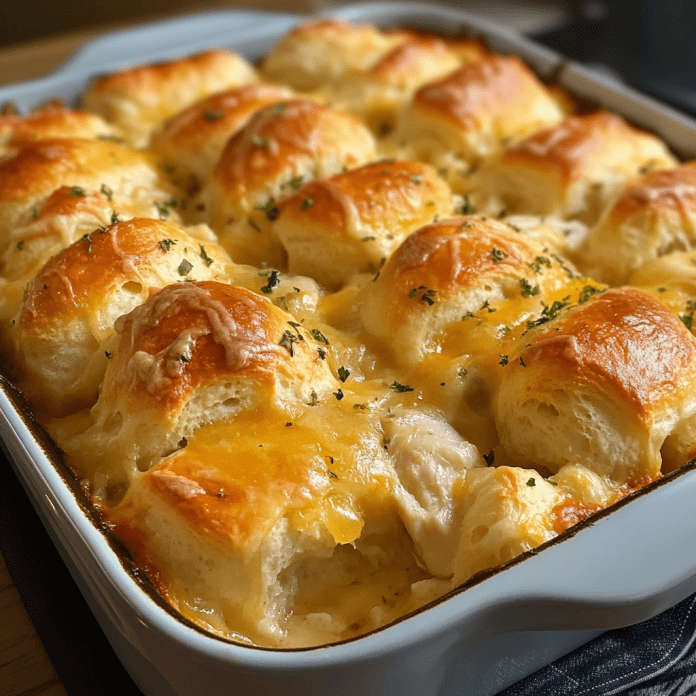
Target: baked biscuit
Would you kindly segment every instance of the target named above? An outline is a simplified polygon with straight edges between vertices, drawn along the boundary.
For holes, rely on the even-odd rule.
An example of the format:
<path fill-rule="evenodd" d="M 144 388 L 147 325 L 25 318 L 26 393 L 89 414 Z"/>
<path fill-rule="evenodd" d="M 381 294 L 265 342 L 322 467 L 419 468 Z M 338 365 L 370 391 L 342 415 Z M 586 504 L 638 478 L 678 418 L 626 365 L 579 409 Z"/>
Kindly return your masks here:
<path fill-rule="evenodd" d="M 494 568 L 555 537 L 553 509 L 563 503 L 564 496 L 562 491 L 535 471 L 505 466 L 472 469 L 468 471 L 459 494 L 461 501 L 461 527 L 460 542 L 452 563 L 455 569 L 454 583 L 458 584 L 472 577 L 477 572 Z"/>
<path fill-rule="evenodd" d="M 261 72 L 265 79 L 285 83 L 298 90 L 310 91 L 341 79 L 349 71 L 367 69 L 392 48 L 403 41 L 404 37 L 383 32 L 371 25 L 354 25 L 343 21 L 325 20 L 300 25 L 279 41 L 262 63 Z"/>
<path fill-rule="evenodd" d="M 26 115 L 11 113 L 0 114 L 0 154 L 4 152 L 9 146 L 21 142 L 52 138 L 119 139 L 119 131 L 100 116 L 86 111 L 71 109 L 59 102 L 55 102 L 40 107 Z"/>
<path fill-rule="evenodd" d="M 48 139 L 12 146 L 0 163 L 0 253 L 4 253 L 10 244 L 21 242 L 15 230 L 30 225 L 40 212 L 50 196 L 58 189 L 67 186 L 78 197 L 84 192 L 100 192 L 111 204 L 113 213 L 117 218 L 121 204 L 129 210 L 152 211 L 153 216 L 159 216 L 161 207 L 171 213 L 166 203 L 181 198 L 179 191 L 167 181 L 151 155 L 133 150 L 113 141 L 74 139 Z"/>
<path fill-rule="evenodd" d="M 577 219 L 589 225 L 594 224 L 605 207 L 629 180 L 638 176 L 647 168 L 674 167 L 677 163 L 663 142 L 655 136 L 632 127 L 617 115 L 601 110 L 590 114 L 570 117 L 558 125 L 546 128 L 511 146 L 484 164 L 469 179 L 469 191 L 477 210 L 495 212 L 501 210 L 546 216 Z"/>
<path fill-rule="evenodd" d="M 61 444 L 69 453 L 77 448 L 84 453 L 82 457 L 115 469 L 114 476 L 122 480 L 138 469 L 146 470 L 180 447 L 182 442 L 202 425 L 226 419 L 265 403 L 288 411 L 322 397 L 337 384 L 325 362 L 321 359 L 314 339 L 288 314 L 254 293 L 219 282 L 179 282 L 165 288 L 117 322 L 115 327 L 120 336 L 113 349 L 97 402 L 91 412 L 92 425 L 82 435 Z"/>
<path fill-rule="evenodd" d="M 229 137 L 247 122 L 254 112 L 264 106 L 292 98 L 293 92 L 285 86 L 259 83 L 217 93 L 184 110 L 169 120 L 162 128 L 153 135 L 151 147 L 160 157 L 175 180 L 181 183 L 189 193 L 199 190 L 203 182 L 207 180 L 218 161 Z"/>
<path fill-rule="evenodd" d="M 197 55 L 152 65 L 134 67 L 95 80 L 84 95 L 82 101 L 84 108 L 99 114 L 122 130 L 130 143 L 137 148 L 148 144 L 151 133 L 170 117 L 199 100 L 214 93 L 254 82 L 257 78 L 254 68 L 241 56 L 232 52 L 218 49 L 207 51 Z"/>
<path fill-rule="evenodd" d="M 619 197 L 604 213 L 598 222 L 590 231 L 577 252 L 576 257 L 587 273 L 605 282 L 617 285 L 626 282 L 631 272 L 651 259 L 678 251 L 686 251 L 696 247 L 696 166 L 689 164 L 674 169 L 654 171 L 628 184 Z"/>
<path fill-rule="evenodd" d="M 540 129 L 558 123 L 565 116 L 557 102 L 520 59 L 491 54 L 466 65 L 447 76 L 420 88 L 399 116 L 394 139 L 407 157 L 428 161 L 438 168 L 447 168 L 454 190 L 461 190 L 461 174 L 501 150 L 504 146 L 517 141 Z"/>
<path fill-rule="evenodd" d="M 349 73 L 341 80 L 335 83 L 329 94 L 331 102 L 358 115 L 379 135 L 385 135 L 391 131 L 395 123 L 398 110 L 412 97 L 416 90 L 425 84 L 443 77 L 461 67 L 461 60 L 447 45 L 443 40 L 433 37 L 417 36 L 395 47 L 366 69 Z"/>
<path fill-rule="evenodd" d="M 546 248 L 501 222 L 474 216 L 465 216 L 438 222 L 420 229 L 407 238 L 386 263 L 375 282 L 366 286 L 362 299 L 361 317 L 366 330 L 390 350 L 394 359 L 403 365 L 416 364 L 428 354 L 442 350 L 442 339 L 447 330 L 472 318 L 465 333 L 471 333 L 471 323 L 483 323 L 492 328 L 503 324 L 510 329 L 536 317 L 541 310 L 540 300 L 565 289 L 574 275 L 572 268 L 552 256 Z M 499 338 L 494 331 L 477 351 L 473 341 L 459 346 L 460 353 L 487 351 Z M 503 305 L 510 305 L 509 311 L 503 312 Z"/>
<path fill-rule="evenodd" d="M 307 181 L 328 176 L 376 159 L 374 138 L 365 125 L 353 116 L 307 100 L 289 100 L 260 109 L 246 125 L 229 140 L 213 173 L 207 196 L 212 226 L 219 236 L 221 243 L 238 263 L 284 265 L 282 250 L 269 229 L 274 214 L 276 202 Z"/>
<path fill-rule="evenodd" d="M 370 163 L 344 173 L 309 183 L 278 204 L 274 232 L 288 255 L 288 270 L 292 273 L 310 276 L 329 289 L 338 289 L 357 273 L 377 271 L 394 250 L 410 233 L 439 216 L 449 215 L 452 209 L 451 190 L 430 166 L 414 162 L 398 161 Z"/>
<path fill-rule="evenodd" d="M 678 317 L 643 291 L 633 288 L 617 288 L 595 294 L 574 308 L 562 311 L 551 321 L 531 330 L 501 373 L 501 382 L 494 401 L 495 417 L 503 446 L 522 465 L 556 472 L 565 464 L 579 463 L 619 484 L 630 484 L 653 479 L 659 475 L 662 462 L 660 448 L 677 427 L 696 412 L 696 396 L 693 385 L 696 374 L 696 343 Z"/>
<path fill-rule="evenodd" d="M 33 401 L 54 415 L 62 416 L 93 405 L 112 349 L 106 345 L 113 334 L 116 319 L 146 301 L 152 291 L 178 281 L 225 277 L 227 254 L 216 245 L 209 243 L 205 246 L 178 227 L 157 220 L 137 218 L 129 221 L 94 230 L 53 257 L 38 273 L 27 289 L 12 332 L 21 387 Z"/>

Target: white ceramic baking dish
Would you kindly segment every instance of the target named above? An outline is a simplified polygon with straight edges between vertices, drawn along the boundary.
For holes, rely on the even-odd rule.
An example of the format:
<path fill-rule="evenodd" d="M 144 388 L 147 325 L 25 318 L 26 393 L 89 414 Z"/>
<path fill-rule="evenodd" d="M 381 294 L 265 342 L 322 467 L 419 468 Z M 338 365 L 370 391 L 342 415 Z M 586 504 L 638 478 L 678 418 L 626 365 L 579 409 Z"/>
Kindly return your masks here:
<path fill-rule="evenodd" d="M 430 696 L 493 694 L 608 629 L 647 620 L 696 591 L 696 523 L 691 509 L 696 493 L 696 474 L 692 464 L 635 494 L 555 540 L 493 572 L 474 579 L 450 595 L 389 626 L 355 640 L 314 649 L 282 651 L 245 647 L 214 638 L 181 620 L 156 598 L 98 527 L 75 485 L 54 465 L 50 442 L 33 422 L 13 389 L 0 377 L 0 436 L 34 505 L 120 659 L 145 695 L 238 694 L 242 695 L 331 696 Z M 234 48 L 255 59 L 266 53 L 277 39 L 301 18 L 289 14 L 246 11 L 228 11 L 203 14 L 146 26 L 101 38 L 83 48 L 55 74 L 40 80 L 0 88 L 0 103 L 11 100 L 23 111 L 57 95 L 70 103 L 83 90 L 91 76 L 133 63 L 163 59 L 217 45 Z M 447 32 L 467 30 L 482 36 L 493 49 L 522 56 L 543 77 L 554 79 L 578 95 L 617 111 L 635 123 L 660 134 L 682 158 L 696 154 L 696 123 L 670 109 L 572 63 L 502 27 L 457 9 L 419 4 L 384 4 L 353 5 L 332 11 L 334 16 L 386 26 L 407 25 Z"/>

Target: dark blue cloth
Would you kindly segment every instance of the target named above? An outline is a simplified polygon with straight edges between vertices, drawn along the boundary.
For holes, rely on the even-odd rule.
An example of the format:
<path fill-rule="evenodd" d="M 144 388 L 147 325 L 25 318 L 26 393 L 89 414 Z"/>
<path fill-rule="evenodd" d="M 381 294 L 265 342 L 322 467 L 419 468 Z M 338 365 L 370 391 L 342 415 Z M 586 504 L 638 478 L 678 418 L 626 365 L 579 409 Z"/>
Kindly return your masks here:
<path fill-rule="evenodd" d="M 696 594 L 651 620 L 631 627 L 610 631 L 503 691 L 503 696 L 609 696 L 615 694 L 626 694 L 632 696 L 693 696 L 696 692 Z"/>

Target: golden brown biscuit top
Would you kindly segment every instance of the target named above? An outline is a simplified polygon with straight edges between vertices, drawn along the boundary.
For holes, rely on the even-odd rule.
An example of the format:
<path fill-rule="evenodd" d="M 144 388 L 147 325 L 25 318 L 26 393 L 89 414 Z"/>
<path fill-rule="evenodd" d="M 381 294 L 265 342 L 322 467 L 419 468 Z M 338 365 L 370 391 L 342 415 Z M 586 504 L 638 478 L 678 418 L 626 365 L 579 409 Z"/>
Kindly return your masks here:
<path fill-rule="evenodd" d="M 199 386 L 216 380 L 225 375 L 252 379 L 269 385 L 276 369 L 308 375 L 311 370 L 308 366 L 319 364 L 320 358 L 299 326 L 288 322 L 288 315 L 264 298 L 244 289 L 216 282 L 199 282 L 170 285 L 155 295 L 145 304 L 119 320 L 115 328 L 122 334 L 117 359 L 124 371 L 121 376 L 135 392 L 153 398 L 162 405 L 174 406 Z"/>
<path fill-rule="evenodd" d="M 109 207 L 107 199 L 102 192 L 88 191 L 79 187 L 62 186 L 54 191 L 45 201 L 41 207 L 37 207 L 36 214 L 32 214 L 32 218 L 39 222 L 56 216 L 69 215 L 101 211 L 105 208 Z"/>
<path fill-rule="evenodd" d="M 111 137 L 116 135 L 114 128 L 97 115 L 85 111 L 68 108 L 60 103 L 50 103 L 24 116 L 13 114 L 0 114 L 0 146 L 28 140 L 39 140 L 49 138 L 62 138 L 73 137 L 82 138 Z"/>
<path fill-rule="evenodd" d="M 335 151 L 346 151 L 346 165 L 350 167 L 364 160 L 364 154 L 373 150 L 373 139 L 365 125 L 358 118 L 306 100 L 292 100 L 278 104 L 267 106 L 256 113 L 244 128 L 236 133 L 229 141 L 214 172 L 214 178 L 228 191 L 242 193 L 255 190 L 287 170 L 291 171 L 303 160 L 316 160 Z"/>
<path fill-rule="evenodd" d="M 117 170 L 122 171 L 131 168 L 133 186 L 143 183 L 152 184 L 159 178 L 152 158 L 147 154 L 132 150 L 113 142 L 72 138 L 68 139 L 59 138 L 22 143 L 20 147 L 12 147 L 6 157 L 0 160 L 0 203 L 26 201 L 48 194 L 63 185 L 80 184 L 86 180 L 92 181 L 95 187 L 99 187 L 99 177 Z M 143 182 L 143 173 L 145 169 L 151 170 Z"/>
<path fill-rule="evenodd" d="M 357 225 L 357 220 L 364 224 L 377 223 L 398 217 L 406 222 L 420 214 L 420 205 L 427 204 L 430 195 L 436 197 L 439 205 L 441 196 L 440 189 L 444 186 L 433 167 L 412 161 L 370 163 L 344 173 L 308 183 L 278 205 L 278 217 L 290 215 L 293 219 L 305 221 L 309 224 L 319 224 L 337 230 Z"/>
<path fill-rule="evenodd" d="M 523 237 L 501 223 L 472 216 L 465 216 L 460 218 L 438 222 L 420 229 L 407 238 L 386 264 L 380 276 L 380 282 L 389 277 L 394 285 L 394 296 L 427 300 L 429 290 L 439 293 L 445 293 L 480 282 L 487 275 L 522 277 L 528 272 L 527 264 L 534 259 L 535 251 Z"/>
<path fill-rule="evenodd" d="M 503 117 L 510 108 L 524 108 L 540 96 L 547 96 L 544 87 L 524 63 L 517 58 L 490 55 L 470 63 L 442 79 L 422 87 L 413 98 L 416 108 L 432 111 L 461 129 L 470 130 L 478 128 L 480 117 Z"/>
<path fill-rule="evenodd" d="M 613 206 L 611 214 L 612 223 L 617 224 L 628 219 L 638 212 L 651 210 L 657 212 L 672 210 L 680 212 L 687 210 L 696 210 L 696 166 L 692 163 L 672 169 L 650 172 L 639 179 L 629 184 Z"/>
<path fill-rule="evenodd" d="M 621 395 L 622 400 L 630 402 L 639 415 L 647 414 L 651 405 L 673 394 L 694 376 L 696 343 L 678 317 L 645 292 L 636 288 L 625 287 L 611 289 L 562 316 L 549 330 L 542 329 L 520 353 L 526 367 L 539 369 L 542 373 L 560 371 L 568 382 L 603 384 L 606 390 Z M 512 368 L 518 370 L 526 368 L 511 361 Z"/>
<path fill-rule="evenodd" d="M 268 104 L 292 98 L 293 92 L 285 86 L 269 84 L 253 84 L 217 93 L 180 112 L 167 122 L 156 138 L 170 142 L 175 145 L 182 144 L 187 145 L 198 142 L 202 144 L 219 132 L 232 133 L 248 119 L 256 110 Z"/>
<path fill-rule="evenodd" d="M 418 86 L 430 77 L 432 79 L 442 74 L 448 69 L 453 71 L 459 66 L 460 62 L 444 41 L 431 37 L 418 37 L 394 48 L 385 55 L 372 66 L 366 74 L 379 81 L 400 87 Z"/>
<path fill-rule="evenodd" d="M 86 96 L 88 102 L 90 98 L 108 95 L 117 95 L 131 98 L 143 105 L 154 105 L 162 98 L 162 94 L 170 92 L 176 94 L 177 88 L 188 84 L 205 83 L 207 79 L 218 76 L 224 79 L 225 73 L 233 73 L 243 66 L 247 66 L 246 61 L 237 54 L 221 49 L 213 49 L 196 55 L 144 66 L 138 66 L 99 78 L 91 85 Z M 170 110 L 175 111 L 175 105 L 170 105 Z"/>
<path fill-rule="evenodd" d="M 22 330 L 34 330 L 53 321 L 56 316 L 66 317 L 80 312 L 87 306 L 97 307 L 109 300 L 108 291 L 131 281 L 136 282 L 143 264 L 158 265 L 168 254 L 172 254 L 171 265 L 175 266 L 184 253 L 175 246 L 184 239 L 190 243 L 191 239 L 175 227 L 162 221 L 146 218 L 136 218 L 110 227 L 97 229 L 55 255 L 40 271 L 29 287 L 20 320 Z M 183 279 L 190 271 L 192 264 L 187 259 L 181 269 Z M 189 251 L 198 256 L 197 246 Z M 202 258 L 200 264 L 207 263 Z M 89 205 L 88 199 L 83 205 Z"/>
<path fill-rule="evenodd" d="M 555 168 L 565 180 L 571 180 L 579 177 L 587 168 L 592 168 L 599 155 L 601 161 L 613 160 L 629 167 L 634 164 L 631 149 L 639 146 L 644 141 L 658 142 L 656 138 L 631 126 L 618 115 L 606 111 L 600 110 L 589 114 L 569 117 L 559 124 L 539 131 L 519 143 L 508 148 L 502 155 L 502 163 L 507 164 L 522 164 L 529 167 Z M 642 162 L 635 162 L 637 168 Z M 665 148 L 664 155 L 669 156 Z"/>

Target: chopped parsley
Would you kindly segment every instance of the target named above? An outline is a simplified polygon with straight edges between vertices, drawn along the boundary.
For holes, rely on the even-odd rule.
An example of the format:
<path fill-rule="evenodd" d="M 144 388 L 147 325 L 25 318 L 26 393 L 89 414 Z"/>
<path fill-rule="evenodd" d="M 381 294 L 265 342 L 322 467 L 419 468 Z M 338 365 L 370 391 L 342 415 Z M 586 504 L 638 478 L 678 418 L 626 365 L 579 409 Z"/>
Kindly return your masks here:
<path fill-rule="evenodd" d="M 317 353 L 322 361 L 326 359 L 326 351 L 323 347 L 318 347 L 317 349 Z"/>
<path fill-rule="evenodd" d="M 116 211 L 112 211 L 111 220 L 111 225 L 113 225 L 117 224 L 121 222 Z"/>
<path fill-rule="evenodd" d="M 540 290 L 538 285 L 532 286 L 526 278 L 520 279 L 520 284 L 521 292 L 522 296 L 527 297 L 535 296 L 539 294 Z"/>
<path fill-rule="evenodd" d="M 398 393 L 402 393 L 414 391 L 414 388 L 408 385 L 401 384 L 395 380 L 390 386 L 393 391 Z"/>
<path fill-rule="evenodd" d="M 500 357 L 499 365 L 503 366 L 507 366 L 509 362 L 509 357 L 510 356 L 501 354 Z"/>
<path fill-rule="evenodd" d="M 507 258 L 507 254 L 500 250 L 496 248 L 493 248 L 491 252 L 491 256 L 493 260 L 497 263 L 501 262 L 506 256 Z"/>
<path fill-rule="evenodd" d="M 464 196 L 464 203 L 461 208 L 461 213 L 464 215 L 470 215 L 474 213 L 474 209 L 469 200 L 468 196 Z"/>
<path fill-rule="evenodd" d="M 160 241 L 159 245 L 162 249 L 163 251 L 168 252 L 170 251 L 171 247 L 177 243 L 177 241 L 176 240 L 168 239 L 164 239 Z"/>
<path fill-rule="evenodd" d="M 257 209 L 267 214 L 268 219 L 272 221 L 278 218 L 279 210 L 275 203 L 274 198 L 270 198 L 266 204 L 257 207 Z"/>
<path fill-rule="evenodd" d="M 343 399 L 344 398 L 344 394 L 342 390 L 340 388 L 335 392 L 333 392 L 333 394 L 336 398 L 339 401 Z"/>
<path fill-rule="evenodd" d="M 436 302 L 433 297 L 437 292 L 433 289 L 427 289 L 421 296 L 420 300 L 431 306 Z"/>
<path fill-rule="evenodd" d="M 209 257 L 204 247 L 204 246 L 199 244 L 200 250 L 200 255 L 201 257 L 204 261 L 207 267 L 208 267 L 213 264 L 213 259 Z"/>
<path fill-rule="evenodd" d="M 365 410 L 368 408 L 363 404 L 357 403 L 353 405 L 353 408 L 359 410 Z"/>
<path fill-rule="evenodd" d="M 301 187 L 304 179 L 303 176 L 296 176 L 292 178 L 291 178 L 288 183 L 291 188 L 295 190 Z"/>
<path fill-rule="evenodd" d="M 193 267 L 191 263 L 187 259 L 183 259 L 177 270 L 180 276 L 186 276 L 191 271 Z"/>
<path fill-rule="evenodd" d="M 579 303 L 583 303 L 589 301 L 590 297 L 596 294 L 604 292 L 599 288 L 590 285 L 586 285 L 583 289 L 578 300 Z"/>
<path fill-rule="evenodd" d="M 16 244 L 16 249 L 20 251 L 23 250 L 25 242 L 23 241 L 21 241 Z"/>
<path fill-rule="evenodd" d="M 92 253 L 92 242 L 91 233 L 87 233 L 82 236 L 82 239 L 86 240 L 88 243 L 88 253 Z"/>
<path fill-rule="evenodd" d="M 113 194 L 113 193 L 112 189 L 105 184 L 102 183 L 100 188 L 100 192 L 107 198 L 107 200 L 111 201 Z"/>
<path fill-rule="evenodd" d="M 350 371 L 343 366 L 342 366 L 338 368 L 338 376 L 341 382 L 345 383 L 350 374 Z"/>
<path fill-rule="evenodd" d="M 82 188 L 77 186 L 73 186 L 70 191 L 70 196 L 75 197 L 82 197 L 86 195 L 85 190 Z"/>
<path fill-rule="evenodd" d="M 297 335 L 293 333 L 289 330 L 285 330 L 279 344 L 287 349 L 291 357 L 295 356 L 294 355 L 294 344 L 301 340 Z"/>
<path fill-rule="evenodd" d="M 207 109 L 204 113 L 205 119 L 209 121 L 215 121 L 220 119 L 224 117 L 224 112 L 221 110 Z"/>
<path fill-rule="evenodd" d="M 495 454 L 493 450 L 492 450 L 487 454 L 483 454 L 483 457 L 485 461 L 487 466 L 492 466 L 494 462 L 495 458 Z"/>
<path fill-rule="evenodd" d="M 549 269 L 551 266 L 551 262 L 548 257 L 540 256 L 536 256 L 534 262 L 527 264 L 535 273 L 540 273 L 542 265 L 547 266 Z"/>
<path fill-rule="evenodd" d="M 313 389 L 310 395 L 310 402 L 307 403 L 308 406 L 317 406 L 319 403 L 318 398 L 316 393 Z"/>
<path fill-rule="evenodd" d="M 310 332 L 313 338 L 317 341 L 328 345 L 329 341 L 321 331 L 317 329 L 312 329 Z"/>
<path fill-rule="evenodd" d="M 302 202 L 301 207 L 302 210 L 306 210 L 313 205 L 314 201 L 311 197 L 308 197 Z"/>
<path fill-rule="evenodd" d="M 691 330 L 693 326 L 693 313 L 685 315 L 680 315 L 679 317 L 682 322 L 687 329 Z"/>
<path fill-rule="evenodd" d="M 280 273 L 278 270 L 271 270 L 267 276 L 267 284 L 261 287 L 261 291 L 266 294 L 270 294 L 273 292 L 273 288 L 279 285 L 280 283 L 279 277 Z"/>
<path fill-rule="evenodd" d="M 255 231 L 260 232 L 261 230 L 257 223 L 251 218 L 248 218 L 248 223 Z"/>
<path fill-rule="evenodd" d="M 526 485 L 532 487 L 536 486 L 536 483 L 534 478 L 532 477 L 527 480 Z"/>
<path fill-rule="evenodd" d="M 522 367 L 526 367 L 526 363 L 524 362 L 523 357 L 520 357 L 519 359 L 519 363 Z"/>
<path fill-rule="evenodd" d="M 457 374 L 462 379 L 466 378 L 468 371 L 465 369 L 463 368 L 459 370 Z"/>

